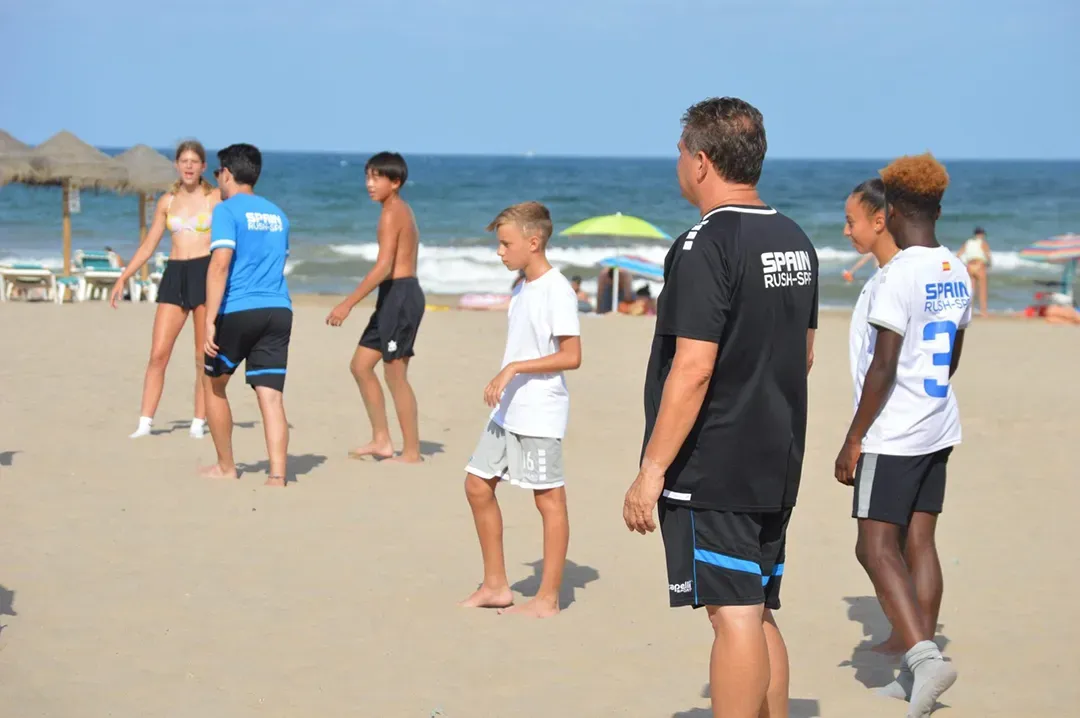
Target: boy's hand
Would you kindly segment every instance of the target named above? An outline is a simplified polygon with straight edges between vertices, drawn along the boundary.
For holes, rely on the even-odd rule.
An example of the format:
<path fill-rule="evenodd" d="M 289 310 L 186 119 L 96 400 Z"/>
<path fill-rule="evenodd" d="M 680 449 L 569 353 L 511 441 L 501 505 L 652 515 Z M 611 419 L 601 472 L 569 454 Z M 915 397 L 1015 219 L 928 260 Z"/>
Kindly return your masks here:
<path fill-rule="evenodd" d="M 835 461 L 835 469 L 834 474 L 836 479 L 842 484 L 850 486 L 854 485 L 856 468 L 861 452 L 861 441 L 853 440 L 847 437 Z"/>
<path fill-rule="evenodd" d="M 326 319 L 326 324 L 333 326 L 341 326 L 342 324 L 349 315 L 351 311 L 351 307 L 349 307 L 343 303 L 340 303 L 329 313 Z"/>
<path fill-rule="evenodd" d="M 497 406 L 508 383 L 515 377 L 517 372 L 514 364 L 510 363 L 486 386 L 484 393 L 484 400 L 487 405 L 492 408 Z"/>

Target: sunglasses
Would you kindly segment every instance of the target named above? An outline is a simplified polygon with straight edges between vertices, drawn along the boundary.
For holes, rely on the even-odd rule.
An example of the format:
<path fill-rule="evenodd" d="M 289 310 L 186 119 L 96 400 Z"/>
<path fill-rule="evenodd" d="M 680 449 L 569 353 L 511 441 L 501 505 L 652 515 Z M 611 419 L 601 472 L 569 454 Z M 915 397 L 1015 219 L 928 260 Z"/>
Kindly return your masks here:
<path fill-rule="evenodd" d="M 213 175 L 215 179 L 219 178 L 220 175 L 224 168 L 218 168 L 213 171 Z"/>

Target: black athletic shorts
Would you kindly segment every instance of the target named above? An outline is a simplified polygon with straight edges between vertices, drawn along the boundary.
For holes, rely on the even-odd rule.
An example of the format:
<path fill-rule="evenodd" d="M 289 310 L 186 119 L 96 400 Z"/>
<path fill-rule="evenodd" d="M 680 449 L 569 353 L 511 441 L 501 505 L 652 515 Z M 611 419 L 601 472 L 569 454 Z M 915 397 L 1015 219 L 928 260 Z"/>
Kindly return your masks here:
<path fill-rule="evenodd" d="M 872 520 L 907 526 L 914 512 L 938 514 L 943 510 L 946 479 L 946 466 L 953 447 L 947 447 L 931 454 L 918 456 L 899 456 L 865 453 L 859 459 L 856 470 L 852 518 Z"/>
<path fill-rule="evenodd" d="M 384 362 L 414 356 L 414 344 L 425 309 L 426 299 L 416 277 L 386 280 L 379 285 L 375 309 L 359 341 L 358 345 L 381 352 Z"/>
<path fill-rule="evenodd" d="M 729 606 L 762 604 L 769 609 L 780 609 L 779 591 L 784 570 L 786 530 L 792 509 L 766 513 L 744 513 L 697 509 L 661 501 L 659 505 L 659 519 L 666 552 L 670 606 Z"/>
<path fill-rule="evenodd" d="M 168 260 L 158 288 L 157 303 L 177 305 L 186 310 L 191 310 L 206 303 L 206 279 L 210 261 L 210 255 L 186 260 Z"/>
<path fill-rule="evenodd" d="M 212 377 L 231 375 L 242 361 L 246 361 L 245 371 L 247 383 L 253 387 L 262 386 L 282 391 L 284 387 L 293 315 L 291 310 L 286 308 L 261 308 L 221 314 L 216 318 L 215 342 L 218 347 L 217 357 L 205 356 L 205 374 Z"/>

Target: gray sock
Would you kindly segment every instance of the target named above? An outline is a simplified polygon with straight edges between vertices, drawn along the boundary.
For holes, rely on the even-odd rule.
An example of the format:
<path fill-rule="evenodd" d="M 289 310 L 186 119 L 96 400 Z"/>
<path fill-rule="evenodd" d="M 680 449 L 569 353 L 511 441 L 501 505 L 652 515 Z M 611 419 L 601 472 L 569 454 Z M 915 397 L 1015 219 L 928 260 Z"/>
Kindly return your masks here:
<path fill-rule="evenodd" d="M 881 696 L 905 701 L 909 701 L 911 696 L 914 682 L 914 677 L 907 665 L 906 662 L 902 662 L 899 672 L 893 682 L 885 686 L 877 688 L 875 692 Z"/>
<path fill-rule="evenodd" d="M 909 666 L 914 678 L 908 714 L 908 718 L 925 718 L 931 714 L 939 697 L 954 683 L 957 677 L 957 672 L 950 664 L 945 662 L 937 646 L 931 641 L 920 641 L 905 654 L 904 662 Z"/>

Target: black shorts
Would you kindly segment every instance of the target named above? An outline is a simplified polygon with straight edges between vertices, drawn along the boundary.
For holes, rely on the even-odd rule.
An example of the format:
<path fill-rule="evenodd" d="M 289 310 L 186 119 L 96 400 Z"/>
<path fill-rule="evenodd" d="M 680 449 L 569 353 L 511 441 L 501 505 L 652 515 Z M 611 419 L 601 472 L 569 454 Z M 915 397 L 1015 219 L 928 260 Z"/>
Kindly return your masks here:
<path fill-rule="evenodd" d="M 186 310 L 191 310 L 206 303 L 206 279 L 210 261 L 210 255 L 186 260 L 168 260 L 158 288 L 157 303 L 177 305 Z"/>
<path fill-rule="evenodd" d="M 769 609 L 780 609 L 779 591 L 784 570 L 786 530 L 792 509 L 763 513 L 744 513 L 698 509 L 661 501 L 659 505 L 659 515 L 667 562 L 669 600 L 671 606 L 729 606 L 762 604 Z"/>
<path fill-rule="evenodd" d="M 284 387 L 293 315 L 291 310 L 286 308 L 263 308 L 240 311 L 218 315 L 215 322 L 215 342 L 218 347 L 217 357 L 205 356 L 205 374 L 212 377 L 231 375 L 242 361 L 246 361 L 245 371 L 247 383 L 253 387 L 262 386 L 282 391 Z"/>
<path fill-rule="evenodd" d="M 414 344 L 425 309 L 425 296 L 416 277 L 386 280 L 379 285 L 375 309 L 359 341 L 359 345 L 382 353 L 383 362 L 414 356 Z"/>
<path fill-rule="evenodd" d="M 865 453 L 859 459 L 856 469 L 852 518 L 872 520 L 907 526 L 914 512 L 937 514 L 942 513 L 946 480 L 946 466 L 953 447 L 947 447 L 931 454 L 918 456 L 900 456 Z"/>

